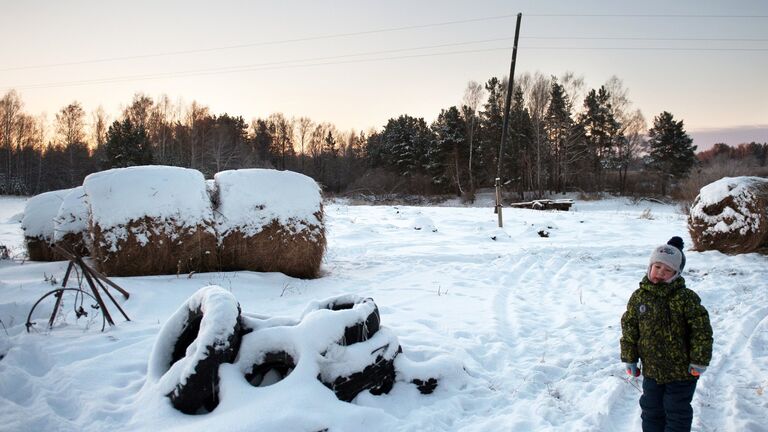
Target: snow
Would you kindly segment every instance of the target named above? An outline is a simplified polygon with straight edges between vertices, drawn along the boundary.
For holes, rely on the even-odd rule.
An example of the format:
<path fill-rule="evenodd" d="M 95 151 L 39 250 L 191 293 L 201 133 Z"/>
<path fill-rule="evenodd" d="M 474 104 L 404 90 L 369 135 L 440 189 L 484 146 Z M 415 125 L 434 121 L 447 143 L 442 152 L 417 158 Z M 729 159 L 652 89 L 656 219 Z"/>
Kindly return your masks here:
<path fill-rule="evenodd" d="M 756 199 L 751 187 L 756 183 L 768 185 L 768 179 L 757 177 L 743 177 L 725 177 L 707 185 L 702 188 L 690 212 L 693 219 L 703 222 L 707 227 L 704 233 L 723 233 L 736 232 L 742 235 L 760 231 L 761 218 L 766 217 L 759 212 L 755 213 L 750 209 L 750 205 L 754 206 Z M 708 214 L 705 209 L 710 206 L 720 203 L 728 197 L 732 198 L 733 204 L 736 208 L 726 206 L 719 214 L 713 215 Z"/>
<path fill-rule="evenodd" d="M 54 242 L 61 240 L 66 234 L 71 233 L 78 234 L 83 233 L 87 233 L 88 215 L 89 214 L 88 205 L 85 192 L 83 187 L 79 186 L 70 190 L 63 200 L 56 216 L 53 220 L 54 232 Z"/>
<path fill-rule="evenodd" d="M 60 206 L 72 189 L 66 189 L 42 193 L 29 199 L 24 209 L 24 214 L 21 227 L 27 237 L 43 239 L 53 243 L 54 237 L 54 218 L 57 216 Z"/>
<path fill-rule="evenodd" d="M 194 227 L 203 222 L 213 220 L 211 205 L 203 175 L 197 170 L 167 166 L 138 166 L 97 172 L 86 177 L 83 184 L 91 210 L 92 222 L 104 230 L 125 225 L 132 221 L 149 216 L 159 220 L 172 221 L 180 227 Z"/>
<path fill-rule="evenodd" d="M 570 213 L 504 208 L 504 227 L 498 229 L 492 207 L 353 206 L 331 201 L 324 204 L 328 250 L 319 280 L 300 280 L 277 273 L 236 272 L 117 278 L 112 279 L 132 294 L 129 300 L 116 296 L 132 320 L 127 322 L 114 312 L 116 326 L 99 333 L 100 324 L 85 328 L 71 320 L 47 332 L 45 311 L 36 312 L 34 331 L 26 333 L 24 323 L 34 301 L 54 287 L 46 279 L 63 277 L 66 262 L 0 261 L 0 317 L 0 333 L 0 422 L 4 431 L 114 431 L 157 430 L 161 431 L 260 430 L 313 431 L 479 431 L 498 430 L 639 431 L 639 380 L 626 378 L 619 357 L 620 318 L 628 299 L 646 270 L 652 249 L 677 234 L 690 244 L 686 219 L 674 206 L 613 199 L 575 203 Z M 709 310 L 715 336 L 713 360 L 699 383 L 694 399 L 694 431 L 760 431 L 768 424 L 768 266 L 764 255 L 686 251 L 687 263 L 683 276 Z M 175 315 L 203 288 L 213 285 L 217 293 L 227 292 L 239 302 L 246 325 L 258 330 L 244 336 L 237 361 L 220 367 L 221 402 L 212 413 L 188 416 L 175 410 L 160 389 L 154 348 L 165 341 L 162 330 L 178 324 Z M 363 392 L 351 403 L 341 402 L 316 377 L 333 366 L 364 360 L 368 354 L 334 348 L 349 315 L 363 316 L 364 308 L 332 311 L 323 306 L 340 297 L 374 299 L 382 316 L 378 339 L 397 340 L 404 351 L 395 358 L 398 378 L 390 394 L 375 396 Z M 243 378 L 252 364 L 272 349 L 287 349 L 298 365 L 283 381 L 256 388 Z M 25 207 L 25 199 L 0 197 L 0 244 L 19 245 L 23 241 L 17 215 Z M 432 395 L 422 395 L 410 381 L 433 377 L 440 382 Z M 428 221 L 440 230 L 414 229 L 415 221 Z M 548 239 L 536 234 L 543 227 L 551 233 Z"/>
<path fill-rule="evenodd" d="M 322 226 L 322 221 L 316 216 L 322 211 L 320 189 L 316 182 L 311 178 L 295 172 L 263 169 L 244 169 L 219 172 L 214 176 L 219 202 L 216 215 L 219 235 L 223 238 L 232 231 L 241 231 L 246 238 L 259 233 L 264 227 L 275 221 L 295 233 L 310 230 L 309 224 L 316 227 Z"/>

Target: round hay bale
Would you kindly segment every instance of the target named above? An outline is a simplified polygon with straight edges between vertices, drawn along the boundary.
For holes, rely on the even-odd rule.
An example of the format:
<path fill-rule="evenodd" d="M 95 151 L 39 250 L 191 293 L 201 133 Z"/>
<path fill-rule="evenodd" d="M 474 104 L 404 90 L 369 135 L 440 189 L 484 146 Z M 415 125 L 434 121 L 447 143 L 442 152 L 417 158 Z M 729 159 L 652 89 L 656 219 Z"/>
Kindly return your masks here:
<path fill-rule="evenodd" d="M 21 225 L 24 233 L 29 259 L 35 261 L 54 261 L 64 259 L 59 254 L 54 252 L 53 246 L 54 242 L 54 221 L 65 198 L 73 189 L 61 190 L 46 192 L 30 198 L 26 203 Z"/>
<path fill-rule="evenodd" d="M 139 166 L 109 170 L 89 175 L 83 183 L 90 207 L 89 232 L 93 242 L 91 254 L 101 272 L 114 276 L 153 275 L 209 271 L 217 268 L 217 248 L 213 214 L 203 175 L 198 171 L 179 167 L 159 166 Z"/>
<path fill-rule="evenodd" d="M 217 229 L 219 237 L 219 255 L 222 268 L 229 270 L 247 270 L 265 272 L 281 272 L 290 276 L 302 278 L 314 278 L 318 276 L 326 244 L 320 188 L 315 181 L 308 177 L 294 172 L 263 169 L 246 169 L 219 172 L 215 176 L 219 204 L 216 210 Z"/>
<path fill-rule="evenodd" d="M 57 215 L 54 219 L 54 244 L 66 250 L 73 252 L 79 256 L 85 256 L 89 255 L 89 249 L 88 245 L 90 241 L 88 234 L 88 210 L 85 192 L 82 186 L 73 189 L 66 195 L 60 207 Z"/>
<path fill-rule="evenodd" d="M 725 177 L 702 188 L 691 208 L 688 220 L 688 227 L 693 243 L 693 249 L 698 251 L 716 250 L 729 254 L 737 254 L 754 252 L 768 245 L 768 179 L 757 177 Z"/>

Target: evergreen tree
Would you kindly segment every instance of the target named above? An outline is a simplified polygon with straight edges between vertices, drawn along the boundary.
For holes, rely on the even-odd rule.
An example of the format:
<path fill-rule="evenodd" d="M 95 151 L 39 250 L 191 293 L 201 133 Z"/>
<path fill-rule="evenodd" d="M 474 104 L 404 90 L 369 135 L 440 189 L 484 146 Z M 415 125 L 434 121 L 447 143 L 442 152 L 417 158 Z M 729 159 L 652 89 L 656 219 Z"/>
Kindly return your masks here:
<path fill-rule="evenodd" d="M 105 168 L 125 167 L 151 164 L 153 160 L 152 151 L 145 129 L 141 126 L 134 125 L 131 119 L 127 118 L 121 122 L 116 120 L 109 128 L 105 145 L 105 157 L 104 164 Z"/>
<path fill-rule="evenodd" d="M 431 143 L 427 152 L 427 162 L 426 169 L 434 184 L 446 190 L 450 187 L 454 187 L 458 197 L 463 193 L 461 180 L 465 165 L 463 161 L 467 153 L 466 148 L 466 123 L 457 107 L 453 106 L 446 110 L 442 110 L 437 119 L 431 126 L 435 138 Z"/>
<path fill-rule="evenodd" d="M 406 115 L 402 115 L 396 119 L 390 119 L 382 132 L 383 153 L 385 164 L 395 169 L 398 174 L 404 176 L 411 176 L 424 173 L 425 160 L 428 147 L 433 138 L 433 134 L 426 124 L 423 118 L 416 118 Z"/>
<path fill-rule="evenodd" d="M 525 105 L 523 93 L 520 88 L 516 86 L 513 96 L 512 105 L 510 109 L 508 144 L 505 150 L 503 165 L 506 171 L 506 177 L 517 184 L 520 198 L 524 200 L 524 191 L 533 187 L 532 178 L 525 173 L 532 173 L 533 163 L 532 157 L 534 144 L 533 139 L 534 132 L 532 120 L 528 110 Z"/>
<path fill-rule="evenodd" d="M 589 92 L 584 101 L 585 110 L 581 118 L 581 122 L 583 126 L 592 161 L 592 168 L 597 176 L 597 188 L 602 189 L 602 174 L 604 169 L 615 167 L 616 149 L 623 137 L 619 134 L 620 126 L 614 116 L 610 101 L 610 95 L 604 85 L 597 90 L 593 89 Z"/>
<path fill-rule="evenodd" d="M 480 125 L 475 150 L 475 168 L 478 173 L 477 184 L 486 186 L 493 185 L 497 174 L 498 150 L 502 134 L 504 97 L 506 85 L 493 76 L 484 86 L 488 93 L 488 97 L 482 111 L 479 113 Z"/>
<path fill-rule="evenodd" d="M 693 140 L 687 135 L 683 125 L 683 121 L 675 121 L 671 113 L 664 111 L 654 119 L 654 125 L 648 132 L 649 153 L 646 163 L 649 168 L 657 172 L 660 176 L 661 194 L 666 195 L 669 179 L 684 179 L 697 162 L 695 152 L 697 147 L 692 144 Z"/>

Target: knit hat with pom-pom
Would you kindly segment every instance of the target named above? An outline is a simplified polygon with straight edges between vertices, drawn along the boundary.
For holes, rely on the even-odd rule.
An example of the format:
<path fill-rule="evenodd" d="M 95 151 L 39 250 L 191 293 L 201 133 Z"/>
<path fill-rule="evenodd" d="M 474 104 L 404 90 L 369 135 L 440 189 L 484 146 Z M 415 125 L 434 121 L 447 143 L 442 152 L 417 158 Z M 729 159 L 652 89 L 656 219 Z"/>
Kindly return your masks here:
<path fill-rule="evenodd" d="M 656 247 L 651 255 L 648 270 L 649 275 L 650 273 L 650 268 L 655 263 L 663 263 L 676 271 L 676 275 L 666 282 L 670 282 L 680 276 L 685 266 L 686 260 L 683 251 L 684 243 L 681 237 L 675 236 L 670 239 L 667 244 Z"/>

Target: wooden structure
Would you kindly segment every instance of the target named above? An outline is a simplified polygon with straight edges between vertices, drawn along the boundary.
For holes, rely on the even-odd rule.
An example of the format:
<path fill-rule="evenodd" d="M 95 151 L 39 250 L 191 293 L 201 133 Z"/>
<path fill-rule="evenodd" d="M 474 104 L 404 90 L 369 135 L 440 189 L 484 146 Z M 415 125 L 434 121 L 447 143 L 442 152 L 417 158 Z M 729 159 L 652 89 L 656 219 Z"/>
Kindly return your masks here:
<path fill-rule="evenodd" d="M 51 291 L 42 296 L 32 307 L 27 318 L 26 327 L 28 333 L 35 323 L 31 321 L 32 314 L 37 306 L 48 296 L 53 295 L 56 299 L 51 315 L 48 321 L 48 329 L 52 328 L 61 304 L 64 291 L 78 291 L 94 300 L 103 314 L 102 332 L 108 322 L 111 327 L 115 325 L 99 289 L 108 297 L 127 321 L 131 320 L 104 284 L 106 284 L 118 291 L 126 299 L 130 298 L 130 294 L 102 274 L 86 264 L 80 256 L 57 245 L 55 245 L 56 252 L 70 260 L 62 283 L 62 287 Z M 83 289 L 82 285 L 77 288 L 66 288 L 67 284 L 72 273 L 77 265 L 90 289 L 90 293 Z M 81 305 L 75 310 L 78 318 L 87 314 Z"/>
<path fill-rule="evenodd" d="M 521 202 L 508 204 L 508 207 L 515 208 L 522 208 L 540 210 L 555 210 L 568 211 L 574 203 L 574 201 L 570 199 L 550 200 L 552 199 L 543 199 L 539 200 L 535 200 L 527 202 Z"/>

